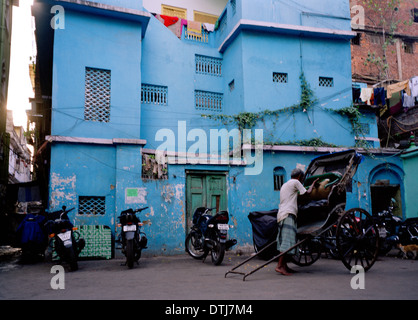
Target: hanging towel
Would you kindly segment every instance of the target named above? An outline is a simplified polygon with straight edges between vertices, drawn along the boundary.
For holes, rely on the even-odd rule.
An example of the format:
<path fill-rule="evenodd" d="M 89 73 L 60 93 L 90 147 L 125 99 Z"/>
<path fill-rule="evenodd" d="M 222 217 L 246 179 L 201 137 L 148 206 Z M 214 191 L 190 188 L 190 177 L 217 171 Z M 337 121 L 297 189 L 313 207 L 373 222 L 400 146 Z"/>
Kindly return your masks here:
<path fill-rule="evenodd" d="M 410 96 L 413 97 L 418 97 L 418 76 L 414 76 L 416 77 L 411 78 L 409 84 L 411 92 Z"/>
<path fill-rule="evenodd" d="M 398 92 L 404 90 L 409 95 L 411 95 L 411 91 L 409 85 L 410 80 L 406 80 L 395 84 L 389 85 L 387 88 L 387 98 L 391 98 L 393 94 L 393 93 Z"/>
<path fill-rule="evenodd" d="M 203 27 L 206 31 L 211 32 L 213 32 L 215 27 L 215 25 L 213 24 L 207 23 L 203 23 Z"/>
<path fill-rule="evenodd" d="M 164 21 L 164 25 L 167 27 L 176 23 L 179 19 L 178 17 L 169 16 L 165 15 L 160 15 L 160 16 Z"/>
<path fill-rule="evenodd" d="M 188 21 L 187 28 L 188 35 L 196 36 L 197 37 L 202 37 L 202 25 L 200 22 L 192 21 Z"/>
<path fill-rule="evenodd" d="M 415 97 L 412 97 L 405 93 L 403 97 L 403 107 L 407 108 L 415 106 Z"/>
<path fill-rule="evenodd" d="M 382 106 L 386 104 L 386 93 L 384 88 L 374 88 L 374 105 L 382 105 Z"/>
<path fill-rule="evenodd" d="M 366 103 L 367 105 L 371 105 L 371 101 L 373 92 L 373 88 L 362 88 L 361 91 L 360 97 L 361 101 Z"/>

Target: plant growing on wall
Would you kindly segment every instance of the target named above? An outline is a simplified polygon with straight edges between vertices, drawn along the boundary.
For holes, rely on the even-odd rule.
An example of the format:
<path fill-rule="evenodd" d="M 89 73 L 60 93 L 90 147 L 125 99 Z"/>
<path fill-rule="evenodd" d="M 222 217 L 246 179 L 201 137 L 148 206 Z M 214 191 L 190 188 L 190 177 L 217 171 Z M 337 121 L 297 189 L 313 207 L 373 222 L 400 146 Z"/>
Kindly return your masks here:
<path fill-rule="evenodd" d="M 307 82 L 303 72 L 302 72 L 300 76 L 301 85 L 301 96 L 300 103 L 285 108 L 273 110 L 265 110 L 258 112 L 242 112 L 235 115 L 215 114 L 202 114 L 201 116 L 205 118 L 221 121 L 224 125 L 231 124 L 235 124 L 241 132 L 242 129 L 250 129 L 254 127 L 258 121 L 263 121 L 267 117 L 274 117 L 278 118 L 280 114 L 299 112 L 300 111 L 307 112 L 316 102 L 313 91 L 310 87 L 309 83 Z"/>

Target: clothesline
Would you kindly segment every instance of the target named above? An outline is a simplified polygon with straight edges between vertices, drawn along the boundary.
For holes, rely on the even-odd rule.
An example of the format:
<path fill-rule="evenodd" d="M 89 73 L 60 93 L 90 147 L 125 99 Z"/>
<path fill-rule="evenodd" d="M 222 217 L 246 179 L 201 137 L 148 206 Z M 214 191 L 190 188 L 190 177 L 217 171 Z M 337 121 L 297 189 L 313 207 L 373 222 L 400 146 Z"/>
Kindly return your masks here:
<path fill-rule="evenodd" d="M 401 112 L 402 110 L 406 111 L 411 107 L 416 106 L 416 100 L 418 97 L 418 75 L 407 80 L 393 84 L 378 88 L 353 88 L 353 101 L 356 103 L 362 102 L 368 105 L 382 107 L 380 114 L 384 115 L 388 110 L 391 115 Z"/>

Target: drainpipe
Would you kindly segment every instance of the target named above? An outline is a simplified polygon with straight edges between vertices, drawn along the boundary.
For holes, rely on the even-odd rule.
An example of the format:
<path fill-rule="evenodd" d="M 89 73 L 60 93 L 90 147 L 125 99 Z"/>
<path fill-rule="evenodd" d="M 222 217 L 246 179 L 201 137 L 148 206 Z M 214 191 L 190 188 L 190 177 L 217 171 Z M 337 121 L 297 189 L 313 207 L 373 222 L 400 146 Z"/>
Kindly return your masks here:
<path fill-rule="evenodd" d="M 397 39 L 396 44 L 397 62 L 398 70 L 398 74 L 399 80 L 403 81 L 402 80 L 403 78 L 402 71 L 402 67 L 401 50 L 401 40 L 399 39 Z"/>

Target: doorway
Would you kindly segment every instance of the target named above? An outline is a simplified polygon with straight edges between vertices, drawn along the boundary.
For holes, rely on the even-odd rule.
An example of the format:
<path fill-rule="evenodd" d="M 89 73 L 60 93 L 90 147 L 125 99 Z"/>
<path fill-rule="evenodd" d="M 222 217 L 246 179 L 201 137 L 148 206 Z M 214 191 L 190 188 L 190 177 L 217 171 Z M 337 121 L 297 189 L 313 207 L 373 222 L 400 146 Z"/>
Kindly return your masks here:
<path fill-rule="evenodd" d="M 223 210 L 227 210 L 227 201 L 226 172 L 212 172 L 186 171 L 186 232 L 188 233 L 192 225 L 192 219 L 195 209 L 199 207 L 216 208 L 212 213 Z"/>
<path fill-rule="evenodd" d="M 375 214 L 384 210 L 387 210 L 391 203 L 391 199 L 394 199 L 396 202 L 393 210 L 393 214 L 401 218 L 402 218 L 402 202 L 400 185 L 396 184 L 389 184 L 387 181 L 377 180 L 376 183 L 370 186 L 371 194 L 372 213 Z"/>

